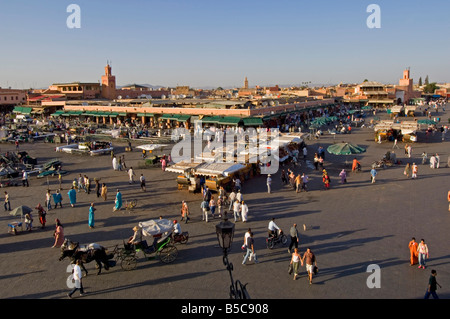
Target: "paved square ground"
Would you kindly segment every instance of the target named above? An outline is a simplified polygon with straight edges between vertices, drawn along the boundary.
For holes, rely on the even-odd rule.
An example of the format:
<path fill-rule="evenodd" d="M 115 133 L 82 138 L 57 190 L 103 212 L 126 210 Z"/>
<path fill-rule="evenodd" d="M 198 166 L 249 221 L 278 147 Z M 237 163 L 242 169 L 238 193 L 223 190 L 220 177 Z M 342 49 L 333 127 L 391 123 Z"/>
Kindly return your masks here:
<path fill-rule="evenodd" d="M 247 284 L 251 299 L 322 298 L 345 299 L 373 298 L 378 299 L 414 299 L 423 297 L 431 269 L 438 270 L 438 281 L 443 288 L 437 291 L 441 298 L 450 298 L 449 238 L 450 216 L 447 199 L 450 169 L 446 164 L 450 151 L 450 132 L 443 143 L 439 132 L 425 143 L 421 132 L 419 142 L 413 145 L 413 155 L 411 159 L 405 157 L 402 142 L 396 154 L 403 164 L 379 170 L 376 183 L 370 184 L 369 168 L 372 162 L 382 157 L 392 147 L 392 143 L 375 144 L 373 130 L 366 128 L 355 128 L 352 134 L 334 136 L 325 134 L 320 140 L 307 140 L 309 161 L 320 144 L 326 148 L 334 142 L 347 141 L 366 147 L 367 152 L 357 156 L 364 166 L 361 173 L 348 173 L 348 185 L 338 185 L 338 175 L 348 158 L 326 154 L 325 167 L 331 174 L 331 190 L 323 191 L 321 174 L 304 163 L 294 169 L 294 173 L 305 172 L 311 177 L 310 192 L 298 194 L 282 184 L 278 173 L 273 176 L 273 193 L 267 195 L 264 176 L 245 181 L 242 192 L 249 207 L 249 223 L 237 222 L 234 244 L 229 259 L 234 265 L 233 278 Z M 164 172 L 159 168 L 139 169 L 140 151 L 124 152 L 125 144 L 113 143 L 118 149 L 117 153 L 125 155 L 126 165 L 135 167 L 137 178 L 143 173 L 147 181 L 147 192 L 141 192 L 138 182 L 130 186 L 126 172 L 113 171 L 110 155 L 95 157 L 55 153 L 55 144 L 39 142 L 33 144 L 22 144 L 21 149 L 26 150 L 41 163 L 56 157 L 63 161 L 63 169 L 70 172 L 63 178 L 63 208 L 49 210 L 47 217 L 47 228 L 41 230 L 36 212 L 34 216 L 34 231 L 13 236 L 7 233 L 7 224 L 15 219 L 2 211 L 0 219 L 4 231 L 0 236 L 0 298 L 64 299 L 69 289 L 66 284 L 68 260 L 58 261 L 60 249 L 52 249 L 55 218 L 59 218 L 65 227 L 65 237 L 86 244 L 95 242 L 107 247 L 113 247 L 132 235 L 132 227 L 141 221 L 160 217 L 178 219 L 182 200 L 188 201 L 192 215 L 192 222 L 182 225 L 182 230 L 190 232 L 188 245 L 177 245 L 180 254 L 175 262 L 167 265 L 157 260 L 139 259 L 137 270 L 123 271 L 119 265 L 97 276 L 93 263 L 88 264 L 89 275 L 83 279 L 88 299 L 192 299 L 228 299 L 230 279 L 223 263 L 215 232 L 217 220 L 206 223 L 200 220 L 200 194 L 190 194 L 185 190 L 176 190 L 176 174 Z M 293 223 L 299 224 L 301 252 L 309 246 L 317 256 L 319 271 L 312 286 L 308 285 L 304 266 L 300 277 L 295 281 L 287 272 L 290 257 L 285 246 L 270 250 L 265 247 L 268 221 L 275 216 L 277 224 L 287 233 Z M 10 193 L 13 208 L 20 205 L 34 207 L 39 203 L 44 204 L 47 180 L 32 177 L 28 188 L 19 186 L 4 189 Z M 80 173 L 108 184 L 108 201 L 103 201 L 92 194 L 78 193 L 76 208 L 70 208 L 67 192 L 72 182 Z M 409 266 L 408 243 L 413 235 L 419 241 L 424 238 L 430 250 L 427 270 Z M 421 162 L 420 153 L 440 153 L 441 168 L 432 170 L 428 165 L 419 165 L 418 180 L 406 179 L 402 172 L 406 163 Z M 243 254 L 240 248 L 244 233 L 250 226 L 255 234 L 255 245 L 260 264 L 241 265 Z M 138 206 L 133 213 L 112 211 L 116 188 L 122 190 L 124 201 L 137 198 Z M 369 288 L 366 283 L 372 272 L 367 272 L 369 265 L 379 265 L 381 275 L 381 288 Z M 95 230 L 88 227 L 88 211 L 91 201 L 97 205 Z M 15 150 L 13 145 L 1 144 L 1 152 Z M 48 180 L 53 191 L 58 187 L 56 177 Z M 450 117 L 450 112 L 438 114 L 444 120 Z"/>

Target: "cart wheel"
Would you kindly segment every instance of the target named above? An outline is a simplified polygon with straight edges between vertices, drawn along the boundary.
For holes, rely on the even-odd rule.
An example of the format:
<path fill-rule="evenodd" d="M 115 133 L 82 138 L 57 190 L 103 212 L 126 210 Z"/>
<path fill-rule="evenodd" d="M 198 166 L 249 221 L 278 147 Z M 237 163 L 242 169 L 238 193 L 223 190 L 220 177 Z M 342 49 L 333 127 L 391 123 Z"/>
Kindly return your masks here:
<path fill-rule="evenodd" d="M 170 263 L 174 261 L 177 258 L 178 252 L 177 248 L 173 245 L 165 245 L 159 252 L 159 256 L 161 261 L 165 263 Z"/>
<path fill-rule="evenodd" d="M 272 238 L 266 238 L 266 247 L 269 249 L 273 249 L 274 247 L 274 242 Z"/>
<path fill-rule="evenodd" d="M 188 242 L 189 236 L 188 234 L 184 235 L 181 236 L 183 236 L 181 241 L 179 242 L 182 244 L 186 244 Z"/>
<path fill-rule="evenodd" d="M 121 264 L 122 269 L 127 271 L 136 269 L 137 265 L 137 259 L 133 256 L 127 256 L 122 259 Z"/>

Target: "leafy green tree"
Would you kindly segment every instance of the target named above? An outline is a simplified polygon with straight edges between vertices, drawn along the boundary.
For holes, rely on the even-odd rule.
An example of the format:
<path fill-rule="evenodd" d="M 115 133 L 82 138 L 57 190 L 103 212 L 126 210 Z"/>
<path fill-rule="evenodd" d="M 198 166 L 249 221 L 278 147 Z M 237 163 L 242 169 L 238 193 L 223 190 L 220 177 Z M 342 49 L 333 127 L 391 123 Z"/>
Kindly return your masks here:
<path fill-rule="evenodd" d="M 422 77 L 420 77 L 419 80 L 418 85 L 420 86 L 424 85 L 422 83 Z"/>
<path fill-rule="evenodd" d="M 424 91 L 422 92 L 427 93 L 431 94 L 434 93 L 436 89 L 440 89 L 439 88 L 436 83 L 437 82 L 432 82 L 434 83 L 430 83 L 426 85 L 425 84 Z"/>

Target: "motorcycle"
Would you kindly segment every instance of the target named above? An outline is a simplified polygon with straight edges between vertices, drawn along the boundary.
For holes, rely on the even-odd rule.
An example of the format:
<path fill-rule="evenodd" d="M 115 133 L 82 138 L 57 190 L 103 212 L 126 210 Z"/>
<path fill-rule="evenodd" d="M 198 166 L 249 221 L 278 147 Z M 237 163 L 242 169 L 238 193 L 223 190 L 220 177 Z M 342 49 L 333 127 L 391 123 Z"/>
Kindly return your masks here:
<path fill-rule="evenodd" d="M 285 236 L 281 230 L 278 235 L 279 236 L 271 236 L 266 239 L 266 244 L 268 249 L 273 249 L 276 244 L 280 244 L 280 242 L 283 246 L 286 245 L 288 240 L 286 234 Z"/>
<path fill-rule="evenodd" d="M 189 233 L 187 232 L 182 232 L 181 234 L 177 234 L 173 233 L 172 236 L 174 243 L 177 243 L 186 244 L 189 238 Z"/>

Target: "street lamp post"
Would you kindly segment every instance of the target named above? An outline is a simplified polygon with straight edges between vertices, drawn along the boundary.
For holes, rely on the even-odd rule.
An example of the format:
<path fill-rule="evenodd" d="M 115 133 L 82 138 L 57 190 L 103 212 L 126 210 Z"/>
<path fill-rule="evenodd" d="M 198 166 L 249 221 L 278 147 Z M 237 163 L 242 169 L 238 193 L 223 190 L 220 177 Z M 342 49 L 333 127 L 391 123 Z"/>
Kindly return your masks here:
<path fill-rule="evenodd" d="M 219 244 L 223 251 L 223 262 L 229 272 L 231 282 L 230 289 L 230 299 L 251 299 L 246 289 L 247 284 L 243 285 L 239 280 L 234 281 L 232 276 L 233 264 L 229 262 L 228 257 L 228 252 L 231 248 L 232 240 L 233 240 L 235 224 L 229 221 L 227 217 L 227 212 L 224 212 L 223 219 L 220 223 L 216 225 L 216 232 Z"/>

